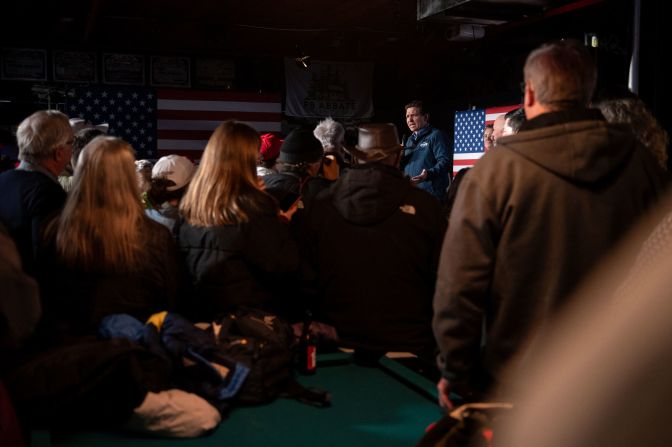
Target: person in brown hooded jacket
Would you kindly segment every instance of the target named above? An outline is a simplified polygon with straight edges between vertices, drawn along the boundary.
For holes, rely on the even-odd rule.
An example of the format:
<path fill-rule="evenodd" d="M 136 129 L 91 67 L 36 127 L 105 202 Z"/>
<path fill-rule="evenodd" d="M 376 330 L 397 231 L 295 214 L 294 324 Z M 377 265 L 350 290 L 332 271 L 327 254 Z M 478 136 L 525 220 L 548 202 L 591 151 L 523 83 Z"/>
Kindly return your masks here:
<path fill-rule="evenodd" d="M 632 224 L 659 196 L 665 185 L 664 173 L 626 127 L 608 124 L 597 110 L 587 109 L 597 79 L 595 67 L 586 49 L 570 40 L 541 46 L 529 55 L 524 68 L 525 82 L 524 108 L 527 120 L 516 135 L 499 138 L 496 151 L 490 151 L 478 162 L 465 179 L 456 198 L 442 252 L 434 299 L 434 331 L 440 350 L 439 363 L 443 376 L 438 385 L 442 405 L 452 407 L 449 390 L 469 400 L 496 387 L 502 369 L 522 346 L 527 336 L 544 326 L 566 303 L 573 290 Z"/>

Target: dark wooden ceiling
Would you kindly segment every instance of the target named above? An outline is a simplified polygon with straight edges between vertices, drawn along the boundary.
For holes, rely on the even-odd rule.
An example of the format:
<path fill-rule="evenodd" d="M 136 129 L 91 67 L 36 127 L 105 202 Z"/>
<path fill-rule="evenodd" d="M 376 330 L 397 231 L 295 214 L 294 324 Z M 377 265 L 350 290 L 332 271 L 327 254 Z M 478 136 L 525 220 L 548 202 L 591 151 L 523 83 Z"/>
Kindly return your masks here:
<path fill-rule="evenodd" d="M 299 51 L 325 59 L 363 59 L 382 60 L 430 50 L 434 52 L 457 45 L 451 38 L 456 26 L 463 24 L 485 26 L 488 33 L 500 27 L 544 16 L 550 11 L 570 5 L 585 6 L 598 0 L 338 0 L 332 1 L 298 0 L 54 0 L 47 2 L 33 0 L 5 1 L 2 7 L 3 26 L 1 32 L 3 46 L 38 47 L 150 52 L 224 55 L 234 57 L 295 57 Z"/>

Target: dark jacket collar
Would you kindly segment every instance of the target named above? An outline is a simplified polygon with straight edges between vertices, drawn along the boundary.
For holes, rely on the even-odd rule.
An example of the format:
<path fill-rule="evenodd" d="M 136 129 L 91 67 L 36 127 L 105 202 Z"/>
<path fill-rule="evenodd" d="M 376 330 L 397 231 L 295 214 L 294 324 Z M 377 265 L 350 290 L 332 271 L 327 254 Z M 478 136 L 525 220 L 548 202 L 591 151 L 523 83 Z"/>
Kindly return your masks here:
<path fill-rule="evenodd" d="M 521 126 L 520 131 L 524 131 L 538 129 L 555 125 L 581 121 L 605 120 L 600 111 L 596 109 L 590 109 L 578 108 L 551 112 L 540 115 L 531 120 L 525 121 Z"/>
<path fill-rule="evenodd" d="M 417 140 L 429 134 L 432 130 L 432 126 L 428 123 L 426 126 L 420 129 L 413 134 L 415 139 Z"/>

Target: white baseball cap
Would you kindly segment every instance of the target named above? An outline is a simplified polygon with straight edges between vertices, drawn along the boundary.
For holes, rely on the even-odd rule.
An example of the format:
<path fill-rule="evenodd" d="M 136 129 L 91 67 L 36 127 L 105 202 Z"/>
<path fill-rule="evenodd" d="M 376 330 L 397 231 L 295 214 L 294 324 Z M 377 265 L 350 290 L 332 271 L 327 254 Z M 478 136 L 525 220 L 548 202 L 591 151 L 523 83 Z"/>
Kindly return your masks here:
<path fill-rule="evenodd" d="M 178 155 L 172 154 L 161 158 L 160 158 L 152 168 L 152 179 L 165 178 L 175 183 L 175 185 L 167 187 L 167 191 L 174 191 L 182 188 L 187 185 L 193 176 L 195 170 L 195 166 L 188 158 Z"/>

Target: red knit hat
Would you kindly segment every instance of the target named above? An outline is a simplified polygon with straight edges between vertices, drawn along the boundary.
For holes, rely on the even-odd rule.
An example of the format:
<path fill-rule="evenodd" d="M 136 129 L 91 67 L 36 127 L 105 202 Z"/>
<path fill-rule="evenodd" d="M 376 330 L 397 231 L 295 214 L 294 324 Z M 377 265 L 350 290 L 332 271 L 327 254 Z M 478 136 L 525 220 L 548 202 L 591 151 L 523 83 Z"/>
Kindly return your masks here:
<path fill-rule="evenodd" d="M 275 160 L 279 156 L 280 148 L 282 145 L 284 140 L 281 139 L 274 134 L 269 133 L 265 133 L 260 136 L 261 140 L 260 153 L 260 157 L 262 161 L 266 161 Z"/>

